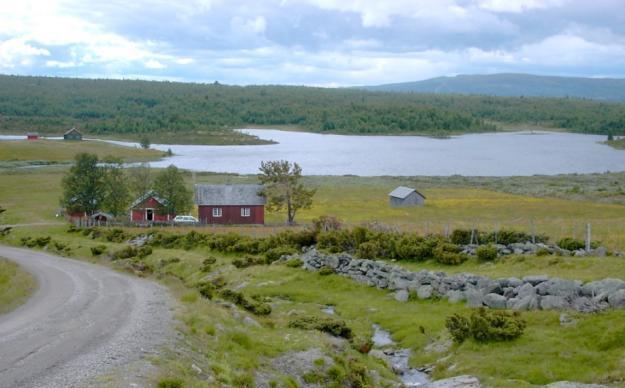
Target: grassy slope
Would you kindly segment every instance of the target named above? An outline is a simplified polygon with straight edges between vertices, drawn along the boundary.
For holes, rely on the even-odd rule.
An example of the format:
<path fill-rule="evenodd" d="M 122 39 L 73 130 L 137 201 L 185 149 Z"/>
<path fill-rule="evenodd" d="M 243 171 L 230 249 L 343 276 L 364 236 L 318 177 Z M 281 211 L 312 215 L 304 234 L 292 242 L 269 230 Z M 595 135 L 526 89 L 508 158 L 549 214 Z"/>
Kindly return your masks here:
<path fill-rule="evenodd" d="M 616 382 L 625 380 L 622 364 L 625 341 L 625 310 L 589 315 L 569 313 L 577 322 L 571 326 L 560 326 L 558 312 L 533 312 L 523 314 L 529 325 L 525 335 L 513 343 L 481 344 L 470 341 L 440 353 L 424 352 L 426 345 L 446 338 L 444 320 L 452 313 L 468 311 L 464 306 L 435 301 L 398 303 L 386 292 L 362 286 L 339 276 L 326 277 L 280 266 L 264 266 L 238 270 L 228 263 L 234 258 L 199 249 L 190 251 L 158 249 L 146 260 L 156 268 L 156 277 L 168 284 L 182 303 L 178 311 L 182 323 L 177 328 L 185 335 L 179 351 L 159 360 L 163 374 L 183 377 L 190 387 L 203 384 L 189 366 L 194 363 L 226 384 L 249 379 L 255 370 L 268 368 L 270 358 L 287 351 L 305 349 L 315 345 L 331 353 L 333 348 L 328 338 L 317 333 L 288 329 L 286 325 L 293 311 L 320 314 L 321 305 L 332 304 L 360 338 L 371 335 L 371 323 L 378 323 L 392 332 L 395 340 L 413 350 L 413 365 L 436 364 L 435 378 L 474 373 L 492 386 L 524 386 L 562 380 L 590 382 Z M 468 180 L 462 185 L 453 178 L 438 180 L 423 177 L 423 190 L 429 199 L 426 208 L 391 209 L 386 206 L 386 194 L 392 186 L 405 180 L 392 178 L 317 177 L 308 180 L 319 189 L 314 209 L 300 213 L 303 221 L 324 213 L 334 213 L 353 223 L 375 219 L 387 222 L 397 221 L 403 228 L 438 231 L 449 221 L 453 225 L 508 225 L 527 230 L 530 215 L 538 231 L 571 234 L 575 227 L 579 238 L 584 222 L 592 221 L 595 232 L 613 248 L 623 248 L 625 209 L 622 205 L 548 198 L 537 198 L 496 192 L 483 187 L 514 187 L 515 178 L 487 183 Z M 589 280 L 611 277 L 625 278 L 625 267 L 619 258 L 536 258 L 528 257 L 483 264 L 473 260 L 457 267 L 444 267 L 433 263 L 403 264 L 415 270 L 426 268 L 455 272 L 473 272 L 498 277 L 545 273 L 566 278 Z M 1 173 L 0 203 L 8 209 L 5 219 L 22 222 L 50 221 L 53 217 L 62 171 L 45 169 L 40 171 Z M 273 298 L 274 311 L 269 318 L 256 318 L 263 325 L 259 328 L 248 327 L 220 304 L 204 300 L 191 287 L 206 275 L 198 271 L 202 261 L 209 254 L 219 258 L 213 269 L 227 280 L 229 287 L 241 286 L 246 295 L 259 294 Z M 103 243 L 65 232 L 65 226 L 16 228 L 6 242 L 16 244 L 22 236 L 50 236 L 71 246 L 74 257 L 92 260 L 89 247 Z M 347 350 L 351 357 L 358 357 L 371 368 L 381 368 L 376 361 Z M 225 229 L 256 234 L 271 232 L 274 228 Z M 223 181 L 225 177 L 201 174 L 198 181 Z M 161 259 L 180 258 L 180 263 L 160 266 Z M 105 243 L 111 251 L 121 248 L 122 244 Z M 560 178 L 553 178 L 551 189 L 558 190 Z M 250 181 L 250 177 L 229 178 L 231 182 Z M 279 215 L 270 215 L 270 220 L 280 221 Z"/>
<path fill-rule="evenodd" d="M 0 161 L 44 161 L 61 163 L 71 161 L 76 154 L 81 152 L 85 152 L 97 154 L 101 158 L 107 156 L 112 156 L 120 158 L 127 162 L 138 162 L 156 160 L 163 156 L 162 152 L 154 150 L 147 150 L 120 146 L 98 141 L 91 141 L 69 142 L 61 140 L 45 140 L 31 141 L 22 140 L 18 141 L 0 141 Z"/>
<path fill-rule="evenodd" d="M 6 313 L 23 303 L 34 290 L 36 287 L 36 281 L 31 275 L 23 270 L 16 264 L 0 257 L 0 314 Z"/>

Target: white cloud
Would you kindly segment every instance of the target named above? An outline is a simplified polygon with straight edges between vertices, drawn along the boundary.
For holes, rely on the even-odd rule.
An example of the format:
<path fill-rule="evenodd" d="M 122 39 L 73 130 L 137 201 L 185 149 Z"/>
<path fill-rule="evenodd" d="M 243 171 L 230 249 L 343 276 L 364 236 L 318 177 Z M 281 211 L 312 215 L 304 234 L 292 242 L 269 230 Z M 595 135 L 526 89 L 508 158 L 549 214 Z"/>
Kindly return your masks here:
<path fill-rule="evenodd" d="M 502 12 L 519 13 L 530 10 L 539 9 L 544 9 L 556 7 L 560 7 L 566 4 L 567 0 L 480 0 L 478 4 L 479 7 L 486 10 L 496 12 Z"/>
<path fill-rule="evenodd" d="M 158 61 L 154 59 L 151 59 L 146 62 L 145 63 L 145 67 L 149 69 L 163 69 L 167 67 L 167 66 Z"/>
<path fill-rule="evenodd" d="M 44 56 L 50 56 L 50 53 L 47 49 L 36 47 L 27 42 L 23 39 L 17 38 L 0 41 L 0 68 L 13 68 L 19 65 L 30 65 L 35 57 Z"/>
<path fill-rule="evenodd" d="M 49 60 L 45 62 L 45 66 L 47 67 L 56 68 L 70 68 L 78 66 L 76 62 L 72 61 L 65 61 Z"/>
<path fill-rule="evenodd" d="M 237 16 L 231 19 L 231 26 L 234 31 L 240 33 L 261 34 L 265 32 L 267 26 L 266 19 L 262 16 L 258 16 L 254 18 L 247 19 Z"/>

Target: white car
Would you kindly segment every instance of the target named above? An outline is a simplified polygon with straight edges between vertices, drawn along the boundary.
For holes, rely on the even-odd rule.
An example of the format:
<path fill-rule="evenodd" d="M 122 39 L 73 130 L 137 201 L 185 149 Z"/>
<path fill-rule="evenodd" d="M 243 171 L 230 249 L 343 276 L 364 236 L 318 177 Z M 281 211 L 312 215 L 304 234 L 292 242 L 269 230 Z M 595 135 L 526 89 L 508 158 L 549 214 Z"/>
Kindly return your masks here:
<path fill-rule="evenodd" d="M 195 224 L 200 223 L 198 219 L 192 216 L 188 215 L 177 215 L 172 221 L 176 224 Z"/>

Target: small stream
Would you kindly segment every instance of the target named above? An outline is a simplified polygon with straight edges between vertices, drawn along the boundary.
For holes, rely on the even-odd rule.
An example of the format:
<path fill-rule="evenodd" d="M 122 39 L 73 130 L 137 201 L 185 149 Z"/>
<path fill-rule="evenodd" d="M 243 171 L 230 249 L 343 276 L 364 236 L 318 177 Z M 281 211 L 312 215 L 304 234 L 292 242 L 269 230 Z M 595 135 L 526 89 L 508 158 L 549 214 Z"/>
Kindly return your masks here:
<path fill-rule="evenodd" d="M 374 333 L 372 339 L 375 348 L 379 349 L 392 368 L 393 372 L 399 376 L 403 384 L 407 387 L 421 387 L 426 385 L 431 382 L 429 375 L 423 372 L 418 369 L 409 367 L 409 361 L 411 353 L 411 349 L 397 349 L 392 346 L 397 344 L 393 341 L 389 332 L 383 329 L 378 324 L 373 324 Z"/>

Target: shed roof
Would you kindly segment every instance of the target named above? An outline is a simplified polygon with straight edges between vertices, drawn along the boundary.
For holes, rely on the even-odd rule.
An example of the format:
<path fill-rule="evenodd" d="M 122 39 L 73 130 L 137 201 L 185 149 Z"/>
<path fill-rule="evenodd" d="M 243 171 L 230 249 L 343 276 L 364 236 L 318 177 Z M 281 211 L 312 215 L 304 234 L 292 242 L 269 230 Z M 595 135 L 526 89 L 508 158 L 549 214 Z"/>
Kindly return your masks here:
<path fill-rule="evenodd" d="M 80 131 L 79 131 L 74 127 L 72 127 L 72 128 L 68 130 L 63 134 L 66 135 L 70 134 L 74 132 L 79 134 L 82 135 Z"/>
<path fill-rule="evenodd" d="M 195 203 L 199 206 L 221 205 L 225 206 L 230 205 L 265 205 L 266 199 L 259 194 L 264 187 L 261 185 L 250 184 L 228 185 L 207 185 L 199 184 L 195 186 Z"/>
<path fill-rule="evenodd" d="M 100 216 L 104 217 L 108 219 L 112 219 L 113 217 L 113 215 L 112 214 L 100 211 L 97 212 L 91 215 L 91 218 L 95 219 L 96 217 Z"/>
<path fill-rule="evenodd" d="M 424 198 L 426 197 L 421 193 L 415 189 L 403 186 L 399 186 L 390 193 L 389 192 L 389 196 L 401 199 L 405 199 L 407 197 L 412 193 L 415 192 L 420 196 Z"/>
<path fill-rule="evenodd" d="M 155 191 L 152 190 L 147 192 L 143 195 L 136 199 L 130 206 L 130 208 L 134 208 L 136 207 L 145 201 L 150 198 L 153 198 L 162 205 L 167 205 L 168 200 L 159 197 Z"/>

